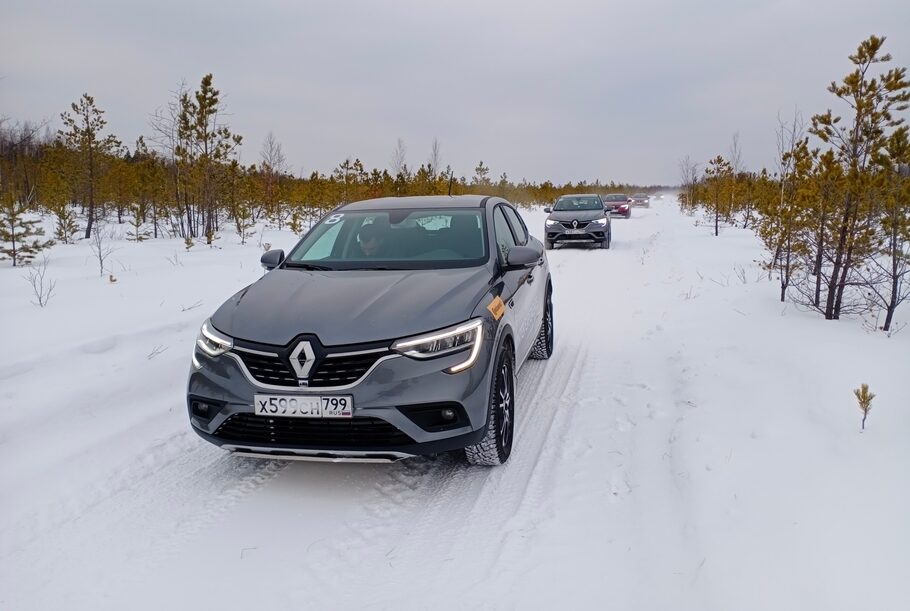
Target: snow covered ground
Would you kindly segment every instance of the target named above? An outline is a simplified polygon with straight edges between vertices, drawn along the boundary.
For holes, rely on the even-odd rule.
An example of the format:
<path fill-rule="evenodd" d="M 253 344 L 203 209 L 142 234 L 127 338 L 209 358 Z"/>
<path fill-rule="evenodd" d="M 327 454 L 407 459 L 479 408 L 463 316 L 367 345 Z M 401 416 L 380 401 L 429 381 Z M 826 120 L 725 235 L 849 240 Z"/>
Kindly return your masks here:
<path fill-rule="evenodd" d="M 615 224 L 613 250 L 553 250 L 557 342 L 553 360 L 528 363 L 519 376 L 517 445 L 507 466 L 495 469 L 468 467 L 449 456 L 383 465 L 288 463 L 233 457 L 197 438 L 189 429 L 183 393 L 192 344 L 199 325 L 227 296 L 260 276 L 259 247 L 225 235 L 215 250 L 200 245 L 185 253 L 181 240 L 119 244 L 110 261 L 116 283 L 100 277 L 87 244 L 53 247 L 47 276 L 57 279 L 57 293 L 45 310 L 34 306 L 22 271 L 0 263 L 0 318 L 4 349 L 0 354 L 0 609 L 238 609 L 489 608 L 742 609 L 910 609 L 910 329 L 891 338 L 867 332 L 859 321 L 828 322 L 776 301 L 777 289 L 756 267 L 761 248 L 751 233 L 729 228 L 716 239 L 667 198 Z M 864 381 L 877 395 L 864 433 L 851 390 Z M 287 250 L 295 236 L 271 231 L 262 239 Z M 530 227 L 541 233 L 544 214 L 524 213 Z"/>

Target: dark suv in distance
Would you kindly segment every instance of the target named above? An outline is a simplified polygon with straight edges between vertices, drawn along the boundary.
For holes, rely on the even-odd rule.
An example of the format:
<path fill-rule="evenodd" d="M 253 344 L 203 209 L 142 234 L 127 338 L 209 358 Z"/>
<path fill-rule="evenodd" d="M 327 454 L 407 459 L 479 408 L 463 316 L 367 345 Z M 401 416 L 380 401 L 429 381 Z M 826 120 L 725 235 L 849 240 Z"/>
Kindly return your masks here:
<path fill-rule="evenodd" d="M 383 461 L 463 449 L 469 463 L 488 465 L 504 464 L 511 452 L 515 430 L 517 372 L 528 359 L 547 359 L 552 354 L 554 335 L 551 277 L 543 245 L 529 234 L 519 214 L 507 201 L 492 196 L 380 198 L 348 204 L 323 217 L 286 256 L 280 249 L 264 253 L 261 260 L 268 273 L 230 298 L 202 325 L 193 354 L 186 398 L 192 429 L 207 441 L 243 455 L 277 458 Z"/>
<path fill-rule="evenodd" d="M 560 244 L 589 244 L 599 248 L 610 249 L 612 237 L 612 228 L 610 214 L 600 196 L 596 194 L 578 194 L 576 195 L 565 195 L 558 198 L 553 207 L 543 209 L 549 215 L 545 222 L 545 245 L 548 250 Z"/>
<path fill-rule="evenodd" d="M 643 193 L 636 193 L 631 196 L 630 200 L 633 206 L 638 206 L 648 208 L 650 207 L 650 195 Z"/>

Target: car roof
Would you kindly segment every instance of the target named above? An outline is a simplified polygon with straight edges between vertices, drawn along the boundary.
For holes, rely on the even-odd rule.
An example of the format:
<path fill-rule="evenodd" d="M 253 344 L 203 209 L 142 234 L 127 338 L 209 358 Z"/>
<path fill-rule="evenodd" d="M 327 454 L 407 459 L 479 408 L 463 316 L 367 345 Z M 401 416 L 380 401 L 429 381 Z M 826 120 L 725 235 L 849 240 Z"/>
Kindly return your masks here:
<path fill-rule="evenodd" d="M 580 193 L 578 194 L 565 194 L 558 197 L 557 200 L 565 197 L 601 197 L 601 195 L 593 193 Z"/>
<path fill-rule="evenodd" d="M 477 208 L 482 207 L 489 196 L 483 195 L 471 195 L 443 196 L 424 196 L 390 197 L 376 198 L 349 203 L 340 208 L 351 211 L 364 210 L 401 209 L 442 208 Z"/>

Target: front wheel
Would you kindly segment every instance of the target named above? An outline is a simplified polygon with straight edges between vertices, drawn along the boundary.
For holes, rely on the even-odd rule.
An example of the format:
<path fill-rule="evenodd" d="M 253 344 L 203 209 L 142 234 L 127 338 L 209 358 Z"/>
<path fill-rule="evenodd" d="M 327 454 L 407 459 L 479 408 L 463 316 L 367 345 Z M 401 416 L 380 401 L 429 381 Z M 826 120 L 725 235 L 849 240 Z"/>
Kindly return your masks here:
<path fill-rule="evenodd" d="M 546 250 L 552 250 L 554 247 L 554 243 L 551 241 L 547 240 L 546 242 L 545 240 L 545 246 Z"/>
<path fill-rule="evenodd" d="M 507 344 L 503 344 L 499 349 L 491 385 L 486 429 L 483 437 L 479 443 L 465 448 L 465 454 L 468 462 L 475 465 L 493 466 L 502 465 L 508 460 L 512 448 L 514 429 L 514 364 L 512 354 Z"/>
<path fill-rule="evenodd" d="M 544 360 L 549 359 L 553 352 L 554 338 L 554 324 L 552 300 L 552 288 L 548 285 L 544 305 L 544 313 L 543 318 L 539 332 L 531 351 L 529 358 L 537 360 Z"/>

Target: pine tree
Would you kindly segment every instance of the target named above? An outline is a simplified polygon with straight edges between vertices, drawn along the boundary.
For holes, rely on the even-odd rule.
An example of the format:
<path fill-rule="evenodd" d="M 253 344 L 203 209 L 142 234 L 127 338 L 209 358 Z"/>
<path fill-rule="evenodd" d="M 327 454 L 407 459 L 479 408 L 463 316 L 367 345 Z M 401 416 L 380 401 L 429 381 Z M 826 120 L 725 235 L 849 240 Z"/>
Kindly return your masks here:
<path fill-rule="evenodd" d="M 72 243 L 79 230 L 76 213 L 73 206 L 72 199 L 73 190 L 69 179 L 73 172 L 73 153 L 69 150 L 59 140 L 44 149 L 38 174 L 38 182 L 37 201 L 54 215 L 56 219 L 54 236 L 56 241 L 65 244 Z"/>
<path fill-rule="evenodd" d="M 69 244 L 73 243 L 75 236 L 80 230 L 79 224 L 76 219 L 76 213 L 72 206 L 68 203 L 60 203 L 50 207 L 51 212 L 55 215 L 56 219 L 54 234 L 55 240 L 64 244 Z"/>
<path fill-rule="evenodd" d="M 904 119 L 895 117 L 894 113 L 905 110 L 910 99 L 910 83 L 906 79 L 906 68 L 891 69 L 876 77 L 871 75 L 872 66 L 891 61 L 891 55 L 881 53 L 885 38 L 872 36 L 860 44 L 856 53 L 848 57 L 856 68 L 839 83 L 831 82 L 828 91 L 847 104 L 853 113 L 850 120 L 841 125 L 841 117 L 835 116 L 831 110 L 813 117 L 810 131 L 823 142 L 831 145 L 844 170 L 847 186 L 843 203 L 836 214 L 832 269 L 824 309 L 825 319 L 839 319 L 844 305 L 844 293 L 854 271 L 873 250 L 870 222 L 875 205 L 870 199 L 870 173 L 876 156 L 886 143 L 888 129 L 899 126 Z"/>
<path fill-rule="evenodd" d="M 482 159 L 475 168 L 475 174 L 472 180 L 472 186 L 482 187 L 484 188 L 492 186 L 489 177 L 490 168 L 484 165 Z"/>
<path fill-rule="evenodd" d="M 255 169 L 251 167 L 249 173 L 244 172 L 240 164 L 233 160 L 226 170 L 227 197 L 230 213 L 238 235 L 241 239 L 241 244 L 245 244 L 247 240 L 255 234 L 254 201 L 256 188 L 250 179 L 250 175 Z"/>
<path fill-rule="evenodd" d="M 190 168 L 188 179 L 198 203 L 207 243 L 211 246 L 218 228 L 219 178 L 223 164 L 232 158 L 234 152 L 242 141 L 242 136 L 233 133 L 218 118 L 223 109 L 220 99 L 220 92 L 213 88 L 213 74 L 203 76 L 199 89 L 192 96 L 185 92 L 181 95 L 177 129 L 180 145 L 174 148 L 178 161 Z M 192 219 L 188 217 L 188 225 L 193 226 Z M 188 206 L 187 215 L 192 216 Z"/>
<path fill-rule="evenodd" d="M 880 241 L 877 246 L 877 256 L 870 258 L 868 269 L 864 270 L 870 297 L 876 305 L 884 309 L 886 314 L 882 330 L 890 331 L 896 309 L 904 301 L 910 298 L 910 175 L 910 144 L 907 127 L 903 126 L 894 132 L 887 142 L 885 156 L 878 162 L 885 168 L 882 173 L 881 222 Z"/>
<path fill-rule="evenodd" d="M 43 241 L 37 238 L 44 237 L 44 231 L 39 225 L 39 220 L 30 220 L 25 217 L 30 211 L 31 197 L 22 200 L 15 197 L 11 191 L 0 191 L 0 247 L 0 259 L 11 259 L 13 266 L 29 263 L 40 251 L 52 245 L 52 240 Z"/>
<path fill-rule="evenodd" d="M 707 196 L 704 203 L 706 210 L 713 219 L 715 236 L 719 235 L 720 218 L 729 215 L 729 195 L 732 189 L 733 171 L 732 165 L 719 154 L 708 163 L 705 173 L 705 188 Z"/>
<path fill-rule="evenodd" d="M 857 400 L 859 407 L 863 414 L 862 423 L 862 429 L 864 430 L 866 420 L 871 408 L 871 402 L 877 396 L 869 391 L 869 384 L 863 383 L 860 388 L 854 389 L 854 394 Z"/>
<path fill-rule="evenodd" d="M 66 129 L 58 132 L 68 146 L 79 152 L 79 173 L 85 188 L 86 202 L 88 211 L 85 238 L 89 239 L 96 219 L 96 191 L 100 174 L 100 164 L 104 155 L 109 154 L 121 144 L 113 135 L 100 136 L 107 123 L 103 117 L 104 111 L 97 108 L 93 97 L 85 92 L 79 101 L 71 104 L 72 114 L 65 112 L 60 115 Z"/>
<path fill-rule="evenodd" d="M 152 233 L 145 226 L 145 221 L 147 214 L 147 208 L 144 202 L 140 201 L 133 201 L 128 206 L 130 214 L 130 224 L 132 228 L 126 233 L 126 239 L 132 241 L 141 242 L 150 239 Z"/>
<path fill-rule="evenodd" d="M 288 226 L 291 231 L 296 235 L 300 236 L 303 232 L 302 216 L 300 206 L 294 206 L 292 210 Z"/>
<path fill-rule="evenodd" d="M 812 173 L 811 186 L 814 196 L 808 199 L 806 210 L 806 225 L 801 237 L 805 245 L 806 256 L 810 258 L 806 266 L 814 280 L 812 284 L 805 287 L 797 284 L 797 288 L 802 294 L 800 302 L 824 313 L 825 307 L 821 302 L 822 288 L 831 285 L 832 246 L 836 229 L 836 211 L 844 199 L 845 183 L 843 168 L 837 160 L 833 151 L 829 150 L 817 156 Z"/>

